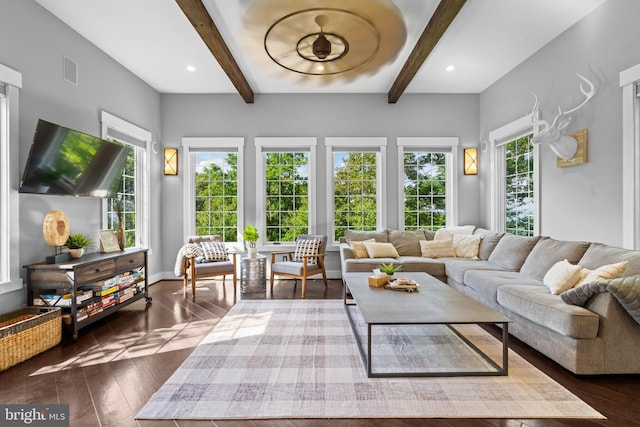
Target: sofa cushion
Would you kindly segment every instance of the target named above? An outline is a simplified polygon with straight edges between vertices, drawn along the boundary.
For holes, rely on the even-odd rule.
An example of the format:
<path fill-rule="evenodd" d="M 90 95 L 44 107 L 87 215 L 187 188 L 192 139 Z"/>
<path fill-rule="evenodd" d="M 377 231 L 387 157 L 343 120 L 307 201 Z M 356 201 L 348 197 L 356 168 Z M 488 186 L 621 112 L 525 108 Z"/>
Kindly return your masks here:
<path fill-rule="evenodd" d="M 453 238 L 453 235 L 458 234 L 473 234 L 475 227 L 474 225 L 466 225 L 464 226 L 457 226 L 445 227 L 438 229 L 435 233 L 434 240 Z"/>
<path fill-rule="evenodd" d="M 463 284 L 464 274 L 469 270 L 500 270 L 500 267 L 488 261 L 468 259 L 444 259 L 446 276 L 459 284 Z"/>
<path fill-rule="evenodd" d="M 503 232 L 498 233 L 482 228 L 478 228 L 474 231 L 474 235 L 479 234 L 483 236 L 483 237 L 480 243 L 479 251 L 478 255 L 481 260 L 487 260 L 495 248 L 500 239 L 506 234 Z"/>
<path fill-rule="evenodd" d="M 400 256 L 394 263 L 400 263 L 403 267 L 402 272 L 423 272 L 438 277 L 445 277 L 445 264 L 440 259 L 436 259 L 408 256 Z"/>
<path fill-rule="evenodd" d="M 421 256 L 427 258 L 455 257 L 455 255 L 453 243 L 453 239 L 445 239 L 441 240 L 437 240 L 429 241 L 424 240 L 420 241 L 421 252 Z"/>
<path fill-rule="evenodd" d="M 389 241 L 396 249 L 400 256 L 421 256 L 420 240 L 425 240 L 425 233 L 422 231 L 408 231 L 390 230 L 388 236 Z"/>
<path fill-rule="evenodd" d="M 560 261 L 565 259 L 571 264 L 577 264 L 591 244 L 587 242 L 561 241 L 548 237 L 541 237 L 537 242 L 526 259 L 520 270 L 521 273 L 527 276 L 541 281 L 551 267 Z"/>
<path fill-rule="evenodd" d="M 502 267 L 507 270 L 514 271 L 519 271 L 532 249 L 538 241 L 539 236 L 521 236 L 510 234 L 505 234 L 500 240 L 489 257 L 488 260 Z"/>
<path fill-rule="evenodd" d="M 345 230 L 345 237 L 347 242 L 354 241 L 362 241 L 366 240 L 373 239 L 377 242 L 388 243 L 388 232 L 386 228 L 382 230 L 371 231 L 367 231 Z"/>
<path fill-rule="evenodd" d="M 357 259 L 353 258 L 345 260 L 344 265 L 344 269 L 343 273 L 348 272 L 364 272 L 371 273 L 374 269 L 379 268 L 379 265 L 383 263 L 386 264 L 397 264 L 398 260 L 394 258 L 367 258 Z"/>
<path fill-rule="evenodd" d="M 368 253 L 370 258 L 397 258 L 400 256 L 394 246 L 390 243 L 369 242 L 365 242 L 364 245 Z"/>
<path fill-rule="evenodd" d="M 575 286 L 581 276 L 583 268 L 576 264 L 572 264 L 565 259 L 554 264 L 543 277 L 543 283 L 550 291 L 552 295 L 557 295 Z"/>
<path fill-rule="evenodd" d="M 496 303 L 498 289 L 502 286 L 507 285 L 527 285 L 540 286 L 546 289 L 542 283 L 533 279 L 528 278 L 516 272 L 511 271 L 493 270 L 468 270 L 464 275 L 463 281 L 466 286 L 477 292 L 489 301 Z"/>
<path fill-rule="evenodd" d="M 624 276 L 632 276 L 640 274 L 640 251 L 629 250 L 606 245 L 599 243 L 592 243 L 578 263 L 588 269 L 594 270 L 606 264 L 612 264 L 624 261 L 630 261 L 624 273 Z"/>
<path fill-rule="evenodd" d="M 560 296 L 550 294 L 548 288 L 541 286 L 504 285 L 498 289 L 498 303 L 508 310 L 560 334 L 578 339 L 592 339 L 597 336 L 599 324 L 599 315 L 585 308 L 567 304 L 563 302 Z"/>

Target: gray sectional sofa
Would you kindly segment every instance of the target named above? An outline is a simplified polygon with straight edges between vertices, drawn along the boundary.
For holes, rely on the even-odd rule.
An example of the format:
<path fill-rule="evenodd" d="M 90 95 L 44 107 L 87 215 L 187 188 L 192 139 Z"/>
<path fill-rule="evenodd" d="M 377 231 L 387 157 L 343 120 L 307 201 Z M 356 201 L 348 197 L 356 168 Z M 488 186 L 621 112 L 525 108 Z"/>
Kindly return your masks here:
<path fill-rule="evenodd" d="M 608 264 L 629 261 L 623 276 L 635 279 L 640 275 L 640 252 L 622 249 L 598 243 L 563 241 L 544 236 L 527 237 L 495 232 L 477 227 L 473 233 L 483 235 L 477 258 L 426 258 L 421 256 L 420 240 L 432 240 L 435 234 L 430 231 L 410 232 L 386 229 L 373 232 L 348 231 L 340 244 L 341 272 L 370 272 L 381 263 L 402 264 L 405 272 L 426 272 L 476 300 L 503 313 L 513 321 L 509 327 L 510 333 L 574 373 L 578 375 L 640 373 L 640 320 L 633 318 L 627 305 L 623 306 L 615 295 L 607 291 L 593 294 L 582 306 L 565 303 L 562 294 L 554 295 L 543 282 L 544 275 L 559 261 L 565 260 L 591 270 Z M 371 240 L 393 244 L 399 254 L 397 258 L 356 258 L 349 241 Z M 640 289 L 633 288 L 633 292 L 640 296 Z M 632 286 L 640 286 L 640 280 L 636 280 Z"/>

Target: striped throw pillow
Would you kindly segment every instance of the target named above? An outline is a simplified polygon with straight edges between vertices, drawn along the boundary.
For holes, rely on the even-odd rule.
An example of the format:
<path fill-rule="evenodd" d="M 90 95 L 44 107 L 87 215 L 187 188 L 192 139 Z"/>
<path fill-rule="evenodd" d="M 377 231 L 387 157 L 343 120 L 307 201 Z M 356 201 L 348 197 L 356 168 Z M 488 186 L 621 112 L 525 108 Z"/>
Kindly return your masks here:
<path fill-rule="evenodd" d="M 201 242 L 200 244 L 202 248 L 204 261 L 207 262 L 224 261 L 228 260 L 228 254 L 226 246 L 223 242 Z"/>
<path fill-rule="evenodd" d="M 301 239 L 296 242 L 296 248 L 294 254 L 293 261 L 298 262 L 304 262 L 304 256 L 310 256 L 317 255 L 319 251 L 321 240 L 319 239 Z M 318 264 L 318 257 L 312 257 L 307 259 L 307 264 Z"/>

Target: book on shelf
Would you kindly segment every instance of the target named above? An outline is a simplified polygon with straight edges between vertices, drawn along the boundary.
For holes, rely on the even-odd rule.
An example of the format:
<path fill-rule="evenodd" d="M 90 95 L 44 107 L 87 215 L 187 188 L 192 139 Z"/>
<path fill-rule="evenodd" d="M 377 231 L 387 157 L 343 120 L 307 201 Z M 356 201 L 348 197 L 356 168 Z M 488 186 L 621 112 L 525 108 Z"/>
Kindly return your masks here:
<path fill-rule="evenodd" d="M 33 299 L 33 305 L 40 306 L 49 306 L 66 307 L 70 307 L 72 302 L 72 293 L 67 293 L 65 294 L 40 294 Z M 81 304 L 86 301 L 93 297 L 93 292 L 86 292 L 78 291 L 76 295 L 76 304 Z"/>

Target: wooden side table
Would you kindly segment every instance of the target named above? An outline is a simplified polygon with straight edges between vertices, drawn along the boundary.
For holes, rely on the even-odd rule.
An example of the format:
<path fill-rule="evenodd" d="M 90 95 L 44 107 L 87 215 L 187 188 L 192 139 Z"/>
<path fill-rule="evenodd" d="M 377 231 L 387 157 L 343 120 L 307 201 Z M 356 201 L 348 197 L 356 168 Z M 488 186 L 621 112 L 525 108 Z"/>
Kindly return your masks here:
<path fill-rule="evenodd" d="M 256 257 L 245 256 L 241 257 L 241 293 L 245 294 L 252 293 L 259 293 L 266 292 L 266 270 L 267 256 L 258 254 Z"/>

